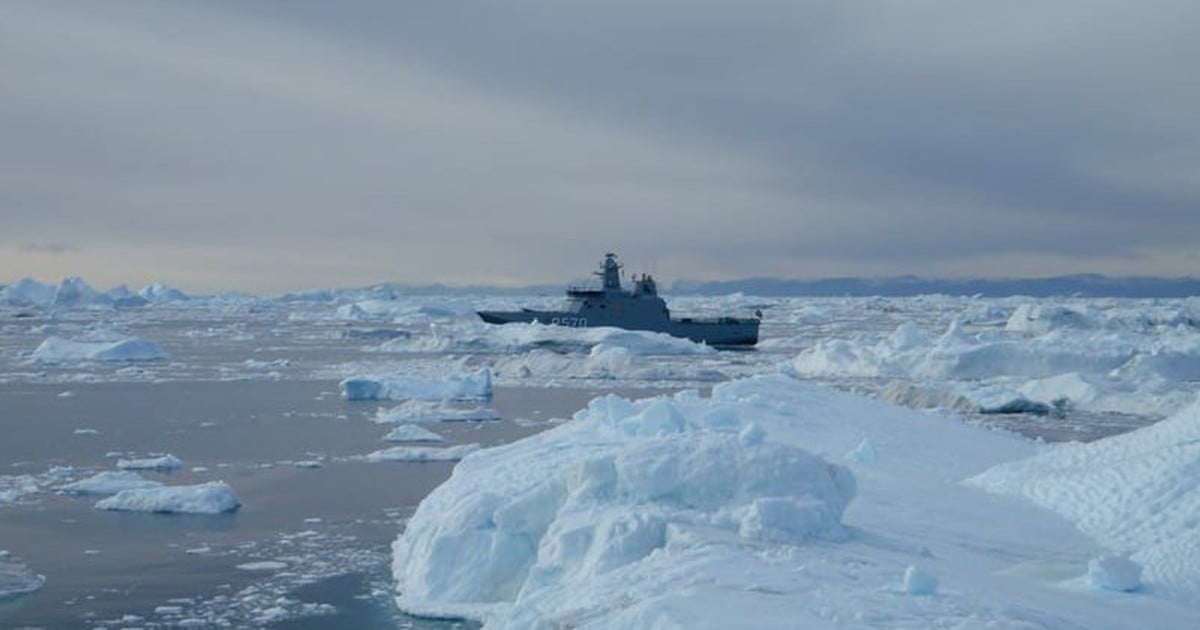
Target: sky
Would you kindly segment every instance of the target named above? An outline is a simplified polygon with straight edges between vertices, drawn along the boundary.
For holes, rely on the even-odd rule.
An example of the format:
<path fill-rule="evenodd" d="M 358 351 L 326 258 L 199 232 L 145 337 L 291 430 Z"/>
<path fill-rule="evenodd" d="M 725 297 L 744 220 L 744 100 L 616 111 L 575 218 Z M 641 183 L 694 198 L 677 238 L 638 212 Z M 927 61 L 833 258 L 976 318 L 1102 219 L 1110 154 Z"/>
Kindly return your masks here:
<path fill-rule="evenodd" d="M 1033 277 L 1072 273 L 1175 276 L 1200 275 L 1200 36 L 1200 2 L 1180 1 L 743 0 L 431 2 L 363 1 L 5 1 L 0 34 L 0 282 L 81 275 L 97 287 L 160 281 L 191 291 L 274 291 L 390 282 L 499 285 L 554 284 L 585 276 L 606 251 L 618 252 L 630 272 L 654 272 L 662 282 L 767 276 L 804 279 L 838 276 Z"/>

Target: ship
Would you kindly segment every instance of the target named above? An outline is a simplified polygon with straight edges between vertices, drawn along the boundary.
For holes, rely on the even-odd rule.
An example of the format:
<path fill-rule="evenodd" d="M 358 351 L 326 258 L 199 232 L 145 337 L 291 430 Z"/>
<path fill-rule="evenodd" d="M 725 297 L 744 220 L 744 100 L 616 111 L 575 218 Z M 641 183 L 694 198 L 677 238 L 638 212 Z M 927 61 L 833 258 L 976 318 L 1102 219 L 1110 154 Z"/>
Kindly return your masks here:
<path fill-rule="evenodd" d="M 755 317 L 673 318 L 663 298 L 658 295 L 656 284 L 652 276 L 644 274 L 634 278 L 632 289 L 622 288 L 620 274 L 622 267 L 614 253 L 606 253 L 599 270 L 593 273 L 603 279 L 600 287 L 567 287 L 567 303 L 562 310 L 539 310 L 524 308 L 518 311 L 476 311 L 482 320 L 491 324 L 528 323 L 574 327 L 608 327 L 664 333 L 717 347 L 748 347 L 757 344 L 761 312 L 756 312 Z"/>

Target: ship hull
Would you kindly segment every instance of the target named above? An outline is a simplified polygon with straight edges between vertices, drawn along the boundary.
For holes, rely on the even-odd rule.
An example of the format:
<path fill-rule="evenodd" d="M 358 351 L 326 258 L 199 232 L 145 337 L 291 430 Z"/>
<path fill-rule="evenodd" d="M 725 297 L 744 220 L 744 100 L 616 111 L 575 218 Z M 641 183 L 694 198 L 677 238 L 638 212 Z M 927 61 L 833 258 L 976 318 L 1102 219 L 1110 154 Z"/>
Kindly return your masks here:
<path fill-rule="evenodd" d="M 753 319 L 728 317 L 710 320 L 704 319 L 663 319 L 640 321 L 630 321 L 627 317 L 618 322 L 609 318 L 593 316 L 583 316 L 577 313 L 561 311 L 543 311 L 528 309 L 520 311 L 477 311 L 483 321 L 493 324 L 528 323 L 536 322 L 548 325 L 558 325 L 570 327 L 613 327 L 631 330 L 641 330 L 664 333 L 713 346 L 731 347 L 736 346 L 754 346 L 758 340 L 759 320 Z"/>

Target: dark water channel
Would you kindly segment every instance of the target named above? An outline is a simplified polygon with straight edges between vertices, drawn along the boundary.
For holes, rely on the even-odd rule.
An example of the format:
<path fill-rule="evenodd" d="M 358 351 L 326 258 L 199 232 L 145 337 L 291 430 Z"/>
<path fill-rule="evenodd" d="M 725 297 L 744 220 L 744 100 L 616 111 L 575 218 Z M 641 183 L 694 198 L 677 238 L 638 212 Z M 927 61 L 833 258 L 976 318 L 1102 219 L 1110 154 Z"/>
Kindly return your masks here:
<path fill-rule="evenodd" d="M 405 618 L 393 609 L 390 594 L 390 545 L 419 501 L 450 474 L 453 463 L 366 463 L 352 458 L 393 445 L 380 440 L 392 427 L 371 421 L 381 403 L 343 401 L 332 380 L 0 385 L 0 475 L 30 475 L 43 480 L 51 466 L 73 467 L 73 480 L 115 468 L 116 455 L 174 454 L 184 465 L 174 473 L 144 472 L 143 476 L 176 486 L 223 479 L 235 489 L 243 506 L 231 515 L 178 515 L 104 511 L 91 507 L 101 497 L 57 495 L 51 482 L 15 503 L 0 503 L 0 547 L 47 578 L 43 590 L 0 606 L 0 627 L 174 627 L 191 623 L 235 627 L 272 625 L 289 628 L 381 627 L 451 627 L 455 624 Z M 550 418 L 567 418 L 601 391 L 577 389 L 497 388 L 492 405 L 502 416 L 501 421 L 436 423 L 426 426 L 445 437 L 448 444 L 477 443 L 486 446 L 508 442 L 544 429 Z M 322 462 L 320 467 L 298 467 L 295 462 Z M 288 613 L 286 622 L 271 618 L 282 610 Z"/>

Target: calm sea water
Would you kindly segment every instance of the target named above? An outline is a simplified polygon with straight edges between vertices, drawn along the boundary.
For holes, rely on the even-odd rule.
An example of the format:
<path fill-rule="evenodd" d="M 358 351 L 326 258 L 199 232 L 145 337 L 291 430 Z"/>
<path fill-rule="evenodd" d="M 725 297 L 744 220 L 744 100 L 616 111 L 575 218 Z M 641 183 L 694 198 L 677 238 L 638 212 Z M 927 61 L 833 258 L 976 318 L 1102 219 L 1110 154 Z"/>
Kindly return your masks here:
<path fill-rule="evenodd" d="M 380 439 L 392 427 L 371 422 L 378 403 L 341 401 L 333 381 L 193 382 L 0 385 L 0 475 L 33 475 L 42 479 L 52 466 L 74 466 L 74 479 L 115 468 L 115 454 L 171 453 L 185 462 L 177 473 L 143 473 L 173 486 L 221 479 L 233 485 L 243 505 L 236 513 L 221 515 L 174 515 L 101 511 L 91 507 L 100 498 L 57 495 L 50 484 L 16 504 L 0 505 L 0 547 L 47 577 L 44 589 L 0 607 L 0 627 L 171 627 L 188 618 L 234 627 L 264 625 L 292 628 L 384 627 L 454 627 L 454 623 L 405 618 L 393 608 L 390 584 L 390 545 L 419 501 L 450 474 L 452 462 L 374 464 L 350 459 L 390 445 Z M 451 443 L 501 444 L 544 429 L 550 418 L 569 417 L 599 390 L 498 388 L 492 405 L 503 417 L 502 421 L 430 424 Z M 293 462 L 322 460 L 320 468 L 297 467 Z M 292 614 L 290 621 L 271 621 L 281 611 Z"/>

